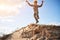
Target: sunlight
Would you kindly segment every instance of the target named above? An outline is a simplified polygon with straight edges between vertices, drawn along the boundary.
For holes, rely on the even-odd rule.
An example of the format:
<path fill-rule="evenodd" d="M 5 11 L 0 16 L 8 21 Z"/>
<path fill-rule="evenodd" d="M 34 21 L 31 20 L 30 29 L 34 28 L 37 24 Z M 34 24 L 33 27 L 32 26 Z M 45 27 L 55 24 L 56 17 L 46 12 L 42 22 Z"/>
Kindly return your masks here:
<path fill-rule="evenodd" d="M 22 5 L 23 1 L 19 0 L 21 1 L 17 0 L 0 0 L 0 16 L 14 16 L 18 14 L 19 12 L 19 8 L 22 8 Z"/>

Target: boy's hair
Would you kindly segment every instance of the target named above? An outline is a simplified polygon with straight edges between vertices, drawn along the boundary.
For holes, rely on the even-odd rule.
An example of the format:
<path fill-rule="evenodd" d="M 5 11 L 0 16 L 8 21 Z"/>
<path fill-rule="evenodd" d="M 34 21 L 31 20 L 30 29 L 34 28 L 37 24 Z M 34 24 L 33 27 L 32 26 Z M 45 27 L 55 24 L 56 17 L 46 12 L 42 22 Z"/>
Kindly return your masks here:
<path fill-rule="evenodd" d="M 33 0 L 36 1 L 38 0 Z"/>
<path fill-rule="evenodd" d="M 34 1 L 34 3 L 37 3 L 37 1 Z"/>

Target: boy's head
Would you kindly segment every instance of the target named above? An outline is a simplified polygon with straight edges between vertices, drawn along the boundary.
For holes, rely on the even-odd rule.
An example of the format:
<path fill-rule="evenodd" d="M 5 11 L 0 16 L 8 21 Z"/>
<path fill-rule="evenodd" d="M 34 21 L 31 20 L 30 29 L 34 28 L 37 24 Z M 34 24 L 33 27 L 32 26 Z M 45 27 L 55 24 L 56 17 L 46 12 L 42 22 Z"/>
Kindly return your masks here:
<path fill-rule="evenodd" d="M 36 1 L 38 0 L 33 0 Z"/>
<path fill-rule="evenodd" d="M 34 0 L 34 3 L 37 3 L 37 0 Z"/>

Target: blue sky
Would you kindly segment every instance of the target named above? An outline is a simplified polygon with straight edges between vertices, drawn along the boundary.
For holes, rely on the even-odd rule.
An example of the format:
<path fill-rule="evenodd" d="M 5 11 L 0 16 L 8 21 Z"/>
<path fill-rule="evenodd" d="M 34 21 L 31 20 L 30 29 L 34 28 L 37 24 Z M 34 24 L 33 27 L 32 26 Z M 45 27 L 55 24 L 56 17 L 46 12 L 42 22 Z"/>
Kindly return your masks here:
<path fill-rule="evenodd" d="M 44 5 L 40 8 L 39 9 L 39 15 L 40 17 L 39 22 L 40 20 L 39 24 L 44 24 L 57 23 L 55 24 L 60 23 L 60 18 L 59 20 L 60 16 L 59 17 L 60 13 L 60 0 L 45 0 Z M 22 15 L 21 13 L 22 17 L 20 20 L 22 19 L 22 20 L 26 19 L 24 22 L 23 20 L 24 24 L 30 23 L 34 23 L 35 21 L 33 15 L 33 8 L 31 7 L 27 4 L 26 5 L 24 8 L 24 9 L 21 10 Z M 40 2 L 39 4 L 41 4 L 41 2 L 40 0 L 37 1 Z M 31 0 L 30 0 L 30 2 L 34 2 Z M 23 11 L 24 11 L 24 12 L 23 13 Z"/>
<path fill-rule="evenodd" d="M 35 20 L 33 16 L 34 13 L 33 13 L 33 8 L 29 6 L 28 4 L 24 2 L 24 0 L 23 1 L 21 1 L 20 5 L 22 5 L 22 6 L 20 6 L 15 10 L 15 8 L 14 8 L 14 12 L 15 14 L 11 16 L 11 15 L 8 15 L 8 17 L 6 17 L 6 15 L 4 15 L 4 17 L 3 17 L 0 15 L 0 33 L 5 33 L 6 34 L 6 33 L 11 33 L 12 31 L 15 31 L 16 29 L 19 29 L 29 24 L 31 24 L 31 23 L 35 23 Z M 40 17 L 39 22 L 38 24 L 60 24 L 60 19 L 59 18 L 60 18 L 60 0 L 45 0 L 45 1 L 42 7 L 41 8 L 39 8 L 39 17 Z M 38 4 L 41 4 L 41 0 L 38 0 Z M 32 0 L 29 1 L 30 3 L 33 3 L 33 1 Z M 19 11 L 18 13 L 16 11 Z M 8 6 L 8 8 L 10 7 Z M 19 9 L 17 10 L 17 9 Z M 13 6 L 14 7 L 14 6 Z M 8 14 L 8 13 L 7 13 Z M 13 13 L 12 14 L 13 14 Z"/>

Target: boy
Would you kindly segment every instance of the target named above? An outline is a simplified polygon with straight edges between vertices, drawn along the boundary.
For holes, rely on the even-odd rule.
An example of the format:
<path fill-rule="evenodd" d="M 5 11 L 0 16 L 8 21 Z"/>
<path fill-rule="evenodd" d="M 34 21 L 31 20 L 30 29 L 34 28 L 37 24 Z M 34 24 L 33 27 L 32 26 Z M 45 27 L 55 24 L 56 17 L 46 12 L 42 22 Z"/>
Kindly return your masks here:
<path fill-rule="evenodd" d="M 40 5 L 37 4 L 37 0 L 34 0 L 34 4 L 30 4 L 27 0 L 26 1 L 32 8 L 33 6 L 34 13 L 34 17 L 36 21 L 36 23 L 40 22 L 38 21 L 39 17 L 38 12 L 38 7 L 42 7 L 43 3 L 43 0 L 42 0 L 42 4 Z"/>

